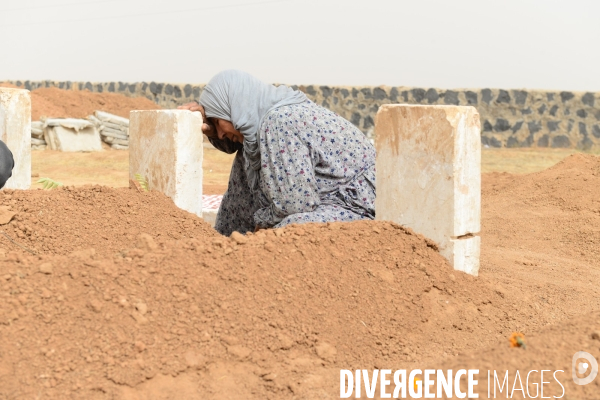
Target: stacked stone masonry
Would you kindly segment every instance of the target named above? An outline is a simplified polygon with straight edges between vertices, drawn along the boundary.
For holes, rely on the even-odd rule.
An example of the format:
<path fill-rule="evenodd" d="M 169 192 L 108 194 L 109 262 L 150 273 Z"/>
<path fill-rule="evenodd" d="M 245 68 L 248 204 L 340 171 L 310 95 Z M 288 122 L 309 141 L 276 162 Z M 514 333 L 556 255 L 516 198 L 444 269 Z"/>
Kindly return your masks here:
<path fill-rule="evenodd" d="M 481 117 L 481 138 L 483 146 L 498 147 L 544 147 L 589 149 L 600 147 L 600 93 L 586 92 L 486 89 L 461 89 L 453 90 L 400 87 L 342 87 L 309 85 L 303 86 L 291 86 L 305 92 L 310 99 L 336 112 L 349 120 L 363 131 L 369 138 L 373 139 L 375 115 L 382 104 L 460 105 L 476 107 Z M 95 92 L 112 92 L 130 96 L 143 96 L 168 109 L 189 101 L 197 100 L 203 88 L 204 84 L 179 84 L 148 82 L 127 83 L 121 82 L 94 83 L 90 82 L 12 81 L 15 85 L 31 90 L 41 87 L 58 87 L 63 89 L 88 90 Z"/>

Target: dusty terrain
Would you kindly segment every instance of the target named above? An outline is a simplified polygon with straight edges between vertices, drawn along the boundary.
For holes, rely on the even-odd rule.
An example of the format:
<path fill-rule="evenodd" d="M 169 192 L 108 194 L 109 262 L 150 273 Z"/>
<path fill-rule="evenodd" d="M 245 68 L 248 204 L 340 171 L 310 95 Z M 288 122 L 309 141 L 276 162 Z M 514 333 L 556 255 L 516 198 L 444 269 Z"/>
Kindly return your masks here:
<path fill-rule="evenodd" d="M 101 152 L 79 153 L 68 153 L 48 150 L 32 152 L 32 188 L 42 186 L 35 183 L 42 177 L 48 177 L 65 185 L 77 185 L 94 184 L 113 187 L 129 187 L 129 152 L 125 150 L 117 150 L 109 149 Z M 223 194 L 226 190 L 230 169 L 234 156 L 219 151 L 212 147 L 207 145 L 204 149 L 203 170 L 203 194 Z"/>
<path fill-rule="evenodd" d="M 526 175 L 494 173 L 483 175 L 482 269 L 477 279 L 452 270 L 439 255 L 431 242 L 397 225 L 384 222 L 298 226 L 241 237 L 223 238 L 199 219 L 175 208 L 163 195 L 124 188 L 88 187 L 1 193 L 2 213 L 18 212 L 11 222 L 0 227 L 18 246 L 0 234 L 0 246 L 6 254 L 0 258 L 2 307 L 0 315 L 0 398 L 158 399 L 251 398 L 339 398 L 339 369 L 408 368 L 553 369 L 566 371 L 561 380 L 570 399 L 597 399 L 600 392 L 600 379 L 586 386 L 576 386 L 570 378 L 570 361 L 575 351 L 587 351 L 600 359 L 600 262 L 600 157 L 575 154 L 548 170 Z M 508 338 L 513 331 L 524 332 L 528 348 L 509 348 Z M 545 392 L 560 396 L 557 384 Z"/>

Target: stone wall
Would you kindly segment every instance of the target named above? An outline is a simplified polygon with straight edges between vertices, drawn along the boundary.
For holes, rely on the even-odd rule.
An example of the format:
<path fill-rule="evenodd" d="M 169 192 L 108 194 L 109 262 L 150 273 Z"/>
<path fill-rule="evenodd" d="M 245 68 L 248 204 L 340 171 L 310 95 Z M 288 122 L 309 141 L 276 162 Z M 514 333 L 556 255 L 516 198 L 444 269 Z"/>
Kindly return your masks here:
<path fill-rule="evenodd" d="M 338 113 L 356 125 L 369 137 L 373 136 L 375 115 L 380 105 L 393 103 L 471 105 L 477 108 L 481 117 L 482 144 L 491 147 L 547 147 L 591 149 L 600 147 L 600 93 L 584 92 L 487 89 L 465 89 L 453 90 L 398 87 L 348 87 L 305 85 L 294 86 L 307 94 L 310 99 Z M 90 82 L 22 81 L 11 81 L 16 85 L 31 90 L 41 87 L 58 87 L 63 89 L 88 90 L 95 92 L 112 92 L 132 96 L 144 96 L 167 108 L 173 108 L 180 104 L 197 99 L 203 88 L 204 84 L 179 84 L 148 82 L 127 83 L 119 82 L 94 83 Z"/>

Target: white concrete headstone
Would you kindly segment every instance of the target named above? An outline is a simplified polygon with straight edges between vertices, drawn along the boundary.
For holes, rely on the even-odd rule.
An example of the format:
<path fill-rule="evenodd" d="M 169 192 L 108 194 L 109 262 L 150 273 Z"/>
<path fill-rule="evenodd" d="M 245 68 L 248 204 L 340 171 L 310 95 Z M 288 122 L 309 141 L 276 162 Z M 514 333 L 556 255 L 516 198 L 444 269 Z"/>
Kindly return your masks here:
<path fill-rule="evenodd" d="M 479 115 L 475 107 L 406 105 L 383 105 L 377 113 L 375 138 L 377 151 L 376 172 L 377 186 L 376 209 L 376 219 L 393 221 L 408 227 L 436 242 L 442 255 L 448 259 L 455 269 L 474 275 L 478 275 L 480 248 L 481 181 L 481 147 Z"/>
<path fill-rule="evenodd" d="M 130 179 L 135 179 L 135 175 L 139 174 L 147 181 L 150 190 L 157 190 L 172 198 L 176 206 L 202 218 L 202 183 L 203 173 L 202 169 L 203 151 L 202 117 L 200 113 L 183 110 L 153 110 L 151 111 L 131 111 L 129 125 Z"/>

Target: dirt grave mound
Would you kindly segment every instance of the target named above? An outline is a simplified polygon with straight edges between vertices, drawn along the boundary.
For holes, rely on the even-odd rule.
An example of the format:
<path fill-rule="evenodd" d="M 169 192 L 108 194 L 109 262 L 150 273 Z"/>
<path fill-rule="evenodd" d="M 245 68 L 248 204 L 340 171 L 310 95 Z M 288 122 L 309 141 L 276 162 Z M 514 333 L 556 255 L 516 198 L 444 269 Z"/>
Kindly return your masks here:
<path fill-rule="evenodd" d="M 501 371 L 510 370 L 510 385 L 512 390 L 516 370 L 525 371 L 546 369 L 566 371 L 558 375 L 565 388 L 568 398 L 596 399 L 600 390 L 600 379 L 589 385 L 581 387 L 574 385 L 570 375 L 571 359 L 576 351 L 587 351 L 600 360 L 600 343 L 593 333 L 600 330 L 598 311 L 600 307 L 600 164 L 600 156 L 577 154 L 567 158 L 547 170 L 525 175 L 498 173 L 484 174 L 482 182 L 482 234 L 481 275 L 503 287 L 506 298 L 511 304 L 511 314 L 527 314 L 536 324 L 529 326 L 520 322 L 514 328 L 525 332 L 528 342 L 527 349 L 510 349 L 505 339 L 497 345 L 436 364 L 436 368 L 467 368 L 494 369 Z M 560 396 L 562 391 L 560 386 L 553 384 L 544 395 Z M 481 376 L 480 387 L 487 388 L 487 376 Z M 520 392 L 516 392 L 515 398 L 520 398 Z M 530 387 L 533 396 L 536 388 Z M 539 373 L 535 379 L 539 382 Z"/>
<path fill-rule="evenodd" d="M 514 175 L 503 173 L 483 174 L 482 184 L 482 275 L 504 282 L 507 289 L 518 291 L 544 292 L 544 305 L 556 295 L 554 309 L 568 303 L 575 293 L 583 291 L 579 286 L 587 288 L 589 283 L 600 281 L 600 174 L 600 157 L 582 154 L 570 156 L 547 170 L 525 175 Z M 593 296 L 577 307 L 581 313 L 590 312 L 589 305 L 598 306 Z M 600 295 L 600 288 L 589 286 L 593 293 Z"/>
<path fill-rule="evenodd" d="M 37 254 L 56 254 L 65 255 L 77 250 L 93 247 L 98 254 L 109 255 L 134 245 L 136 236 L 142 232 L 149 232 L 158 241 L 195 237 L 204 237 L 211 238 L 219 234 L 200 218 L 176 207 L 171 199 L 158 192 L 140 192 L 127 188 L 112 188 L 100 186 L 64 187 L 56 190 L 33 190 L 29 191 L 5 190 L 0 192 L 1 216 L 10 217 L 15 214 L 7 225 L 0 225 L 0 231 L 5 232 L 12 241 L 0 234 L 0 251 L 6 253 L 12 250 L 20 253 L 25 252 L 24 247 Z"/>
<path fill-rule="evenodd" d="M 578 155 L 547 171 L 521 177 L 493 174 L 484 176 L 481 277 L 476 278 L 452 270 L 429 241 L 394 223 L 366 222 L 303 225 L 223 238 L 195 217 L 176 209 L 170 200 L 160 194 L 96 187 L 50 191 L 10 192 L 2 200 L 20 214 L 5 230 L 18 242 L 29 247 L 41 242 L 34 257 L 1 237 L 2 245 L 11 250 L 0 262 L 0 295 L 5 306 L 0 311 L 0 397 L 25 398 L 29 397 L 99 399 L 318 398 L 339 396 L 339 369 L 454 367 L 530 368 L 539 359 L 540 365 L 560 369 L 576 350 L 599 349 L 590 333 L 598 326 L 600 266 L 597 260 L 588 256 L 590 238 L 580 232 L 600 225 L 600 216 L 595 211 L 598 158 Z M 510 349 L 507 340 L 512 331 L 524 331 L 528 349 Z M 581 389 L 579 398 L 595 398 L 585 390 Z M 51 228 L 68 239 L 53 238 Z M 44 223 L 39 211 L 50 216 Z M 99 222 L 106 213 L 109 223 Z M 554 184 L 563 181 L 567 189 Z"/>
<path fill-rule="evenodd" d="M 41 88 L 31 91 L 32 103 L 32 120 L 38 120 L 42 117 L 63 118 L 85 118 L 97 110 L 108 112 L 128 119 L 131 110 L 152 110 L 161 109 L 161 107 L 149 99 L 142 97 L 128 97 L 120 94 L 112 93 L 93 93 L 86 90 L 79 91 L 75 90 L 64 90 L 57 88 Z"/>
<path fill-rule="evenodd" d="M 128 97 L 120 94 L 112 93 L 93 93 L 88 90 L 66 90 L 53 87 L 48 88 L 39 88 L 31 91 L 32 113 L 32 120 L 35 121 L 43 117 L 54 118 L 85 118 L 95 112 L 93 111 L 99 110 L 118 115 L 125 118 L 129 118 L 129 114 L 131 110 L 154 110 L 162 108 L 151 100 L 143 97 Z M 21 88 L 12 84 L 4 83 L 0 83 L 0 87 Z"/>
<path fill-rule="evenodd" d="M 485 185 L 483 189 L 484 197 L 493 198 L 499 201 L 510 198 L 512 203 L 519 202 L 537 207 L 554 206 L 563 211 L 577 211 L 590 212 L 596 214 L 600 213 L 600 157 L 592 155 L 576 154 L 566 158 L 552 167 L 536 173 L 521 175 L 514 175 L 506 173 L 492 173 L 484 175 L 491 184 Z"/>
<path fill-rule="evenodd" d="M 600 361 L 600 312 L 595 312 L 573 318 L 566 322 L 548 327 L 525 338 L 525 348 L 511 347 L 505 342 L 495 346 L 475 352 L 469 352 L 430 367 L 437 369 L 456 371 L 460 369 L 479 369 L 479 382 L 475 391 L 482 398 L 541 398 L 541 370 L 545 370 L 543 394 L 545 398 L 588 399 L 598 399 L 600 392 L 600 379 L 597 378 L 589 384 L 581 386 L 574 383 L 571 375 L 573 355 L 584 350 Z M 496 384 L 497 397 L 493 396 L 494 378 L 495 370 L 500 384 Z M 501 392 L 499 387 L 506 375 L 508 383 Z M 488 370 L 491 371 L 489 384 L 491 397 L 488 397 Z M 466 384 L 462 388 L 466 393 Z"/>
<path fill-rule="evenodd" d="M 7 306 L 0 317 L 2 369 L 10 372 L 0 377 L 0 392 L 7 397 L 26 397 L 41 390 L 47 399 L 68 395 L 85 398 L 123 395 L 124 387 L 134 387 L 155 376 L 174 377 L 186 371 L 208 378 L 215 371 L 233 364 L 241 371 L 238 377 L 259 398 L 279 398 L 303 393 L 300 376 L 310 371 L 329 368 L 375 368 L 401 361 L 429 360 L 441 354 L 454 355 L 458 348 L 486 346 L 510 331 L 503 308 L 503 293 L 481 280 L 452 270 L 430 242 L 395 224 L 383 222 L 360 222 L 297 226 L 245 236 L 198 238 L 156 244 L 149 234 L 138 235 L 137 248 L 105 258 L 84 250 L 65 256 L 9 256 L 0 263 L 3 273 L 2 293 Z M 209 379 L 201 379 L 200 392 L 208 395 L 216 388 Z"/>

